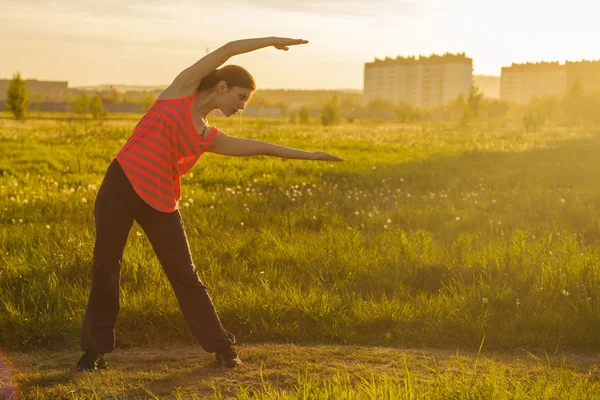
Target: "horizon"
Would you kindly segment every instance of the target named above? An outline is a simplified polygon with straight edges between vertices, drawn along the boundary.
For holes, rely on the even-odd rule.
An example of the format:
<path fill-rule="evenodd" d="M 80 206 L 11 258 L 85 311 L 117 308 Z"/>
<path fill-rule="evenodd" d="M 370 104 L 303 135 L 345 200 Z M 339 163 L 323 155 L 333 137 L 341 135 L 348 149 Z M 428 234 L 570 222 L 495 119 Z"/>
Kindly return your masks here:
<path fill-rule="evenodd" d="M 175 0 L 167 6 L 156 0 L 108 0 L 100 6 L 92 0 L 57 0 L 48 5 L 37 0 L 0 0 L 4 12 L 0 16 L 0 52 L 9 55 L 0 66 L 0 76 L 9 76 L 20 70 L 23 78 L 50 81 L 67 81 L 74 87 L 106 85 L 166 86 L 183 70 L 211 51 L 232 40 L 268 36 L 282 36 L 309 40 L 308 44 L 291 48 L 288 52 L 267 48 L 230 58 L 225 64 L 239 64 L 251 71 L 260 88 L 285 88 L 291 90 L 363 90 L 364 64 L 375 59 L 450 53 L 464 53 L 473 60 L 473 74 L 500 77 L 502 67 L 525 62 L 599 60 L 600 53 L 584 39 L 600 36 L 600 29 L 595 22 L 594 6 L 583 0 L 572 0 L 566 8 L 559 4 L 547 4 L 538 0 L 523 2 L 516 0 L 482 4 L 474 0 L 457 0 L 451 6 L 440 0 L 431 0 L 425 3 L 414 0 L 378 0 L 374 3 L 363 0 L 321 2 L 309 1 L 293 7 L 268 1 L 227 0 L 219 4 L 192 4 L 187 0 Z M 244 14 L 244 19 L 232 17 L 232 13 Z M 542 10 L 545 18 L 537 18 Z"/>

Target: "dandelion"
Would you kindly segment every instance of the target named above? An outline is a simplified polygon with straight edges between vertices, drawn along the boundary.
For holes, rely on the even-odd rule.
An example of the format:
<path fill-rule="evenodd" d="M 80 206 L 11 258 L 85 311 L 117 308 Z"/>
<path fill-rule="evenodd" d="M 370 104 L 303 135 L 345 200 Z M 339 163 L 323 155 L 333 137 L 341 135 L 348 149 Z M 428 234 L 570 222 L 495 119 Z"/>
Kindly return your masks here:
<path fill-rule="evenodd" d="M 260 271 L 259 273 L 260 275 L 264 275 L 266 273 L 264 271 Z"/>
<path fill-rule="evenodd" d="M 375 170 L 376 168 L 376 166 L 373 166 L 372 169 Z M 15 185 L 16 187 L 16 184 Z"/>
<path fill-rule="evenodd" d="M 392 336 L 390 332 L 386 332 L 385 334 L 385 338 L 387 339 L 391 339 L 391 335 Z"/>
<path fill-rule="evenodd" d="M 569 292 L 564 289 L 562 289 L 561 292 L 564 296 L 569 296 Z"/>
<path fill-rule="evenodd" d="M 46 229 L 50 229 L 50 225 L 46 225 L 46 227 L 45 225 Z"/>
<path fill-rule="evenodd" d="M 457 216 L 456 219 L 456 221 L 460 221 L 460 217 Z"/>
<path fill-rule="evenodd" d="M 412 197 L 412 196 L 409 192 L 407 195 L 408 198 Z"/>
<path fill-rule="evenodd" d="M 520 306 L 520 301 L 517 297 L 516 302 L 517 307 L 519 304 Z"/>
<path fill-rule="evenodd" d="M 190 205 L 190 203 L 189 202 L 185 202 L 184 205 L 185 207 L 189 207 Z"/>
<path fill-rule="evenodd" d="M 23 223 L 23 219 L 19 219 L 19 223 Z"/>
<path fill-rule="evenodd" d="M 488 299 L 487 298 L 483 298 L 482 301 L 484 303 L 488 303 Z"/>
<path fill-rule="evenodd" d="M 312 217 L 314 221 L 315 220 L 318 218 L 315 216 Z"/>
<path fill-rule="evenodd" d="M 142 233 L 138 231 L 137 230 L 136 235 L 139 237 L 143 236 L 142 235 Z"/>
<path fill-rule="evenodd" d="M 384 225 L 384 229 L 388 229 L 388 226 L 386 225 Z"/>
<path fill-rule="evenodd" d="M 567 201 L 563 198 L 561 198 L 561 202 L 564 203 Z"/>
<path fill-rule="evenodd" d="M 243 226 L 244 226 L 244 222 L 241 222 L 240 225 Z"/>
<path fill-rule="evenodd" d="M 188 202 L 191 204 L 193 204 L 194 200 L 193 202 L 193 199 L 189 199 Z"/>
<path fill-rule="evenodd" d="M 215 208 L 214 205 L 211 205 L 210 208 L 213 209 Z"/>
<path fill-rule="evenodd" d="M 355 211 L 355 215 L 359 215 L 359 211 Z"/>
<path fill-rule="evenodd" d="M 81 200 L 83 204 L 84 202 L 84 205 L 87 201 L 87 199 L 86 198 L 82 198 Z"/>
<path fill-rule="evenodd" d="M 492 203 L 494 203 L 495 205 L 496 201 L 495 199 L 494 199 L 492 199 Z"/>
<path fill-rule="evenodd" d="M 372 217 L 372 213 L 368 213 L 368 216 L 371 217 Z"/>
<path fill-rule="evenodd" d="M 551 251 L 549 251 L 549 255 L 551 255 L 552 257 L 553 253 L 552 251 Z"/>

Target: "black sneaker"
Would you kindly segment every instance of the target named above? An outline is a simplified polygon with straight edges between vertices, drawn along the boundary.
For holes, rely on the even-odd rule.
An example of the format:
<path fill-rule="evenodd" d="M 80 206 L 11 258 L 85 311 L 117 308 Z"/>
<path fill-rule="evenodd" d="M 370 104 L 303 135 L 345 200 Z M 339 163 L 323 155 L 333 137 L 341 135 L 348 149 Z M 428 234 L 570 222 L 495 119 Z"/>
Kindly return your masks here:
<path fill-rule="evenodd" d="M 79 371 L 95 371 L 99 369 L 104 369 L 108 368 L 107 362 L 106 362 L 102 353 L 98 353 L 86 351 L 82 356 L 78 362 L 76 370 Z"/>
<path fill-rule="evenodd" d="M 238 358 L 237 353 L 232 346 L 228 346 L 223 349 L 217 351 L 215 358 L 217 363 L 225 367 L 229 368 L 233 368 L 242 364 L 242 361 Z"/>

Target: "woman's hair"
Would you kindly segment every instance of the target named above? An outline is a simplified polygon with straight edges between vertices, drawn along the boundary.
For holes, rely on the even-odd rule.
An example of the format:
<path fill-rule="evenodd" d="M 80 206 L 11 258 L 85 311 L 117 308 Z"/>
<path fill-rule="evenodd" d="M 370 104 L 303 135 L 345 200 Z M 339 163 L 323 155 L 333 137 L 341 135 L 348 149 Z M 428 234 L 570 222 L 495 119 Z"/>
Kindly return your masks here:
<path fill-rule="evenodd" d="M 254 79 L 250 73 L 247 70 L 240 66 L 234 65 L 228 65 L 221 68 L 214 70 L 203 78 L 198 86 L 198 90 L 213 88 L 222 80 L 226 82 L 229 88 L 238 87 L 246 88 L 252 91 L 256 90 L 256 84 Z"/>

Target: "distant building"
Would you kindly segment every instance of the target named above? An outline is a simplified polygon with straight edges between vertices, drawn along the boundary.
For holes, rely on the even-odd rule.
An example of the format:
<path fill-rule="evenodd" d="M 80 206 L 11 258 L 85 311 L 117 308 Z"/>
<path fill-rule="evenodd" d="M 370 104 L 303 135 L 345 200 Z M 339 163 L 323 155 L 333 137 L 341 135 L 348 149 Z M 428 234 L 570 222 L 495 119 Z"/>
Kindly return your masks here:
<path fill-rule="evenodd" d="M 592 61 L 583 60 L 579 62 L 573 62 L 567 61 L 565 65 L 567 73 L 567 90 L 571 89 L 579 80 L 585 92 L 600 92 L 600 60 Z"/>
<path fill-rule="evenodd" d="M 567 75 L 565 67 L 557 62 L 541 62 L 537 63 L 512 64 L 510 67 L 502 67 L 501 72 L 501 81 L 500 94 L 502 100 L 513 101 L 518 103 L 525 104 L 529 102 L 531 98 L 535 96 L 540 97 L 548 95 L 553 95 L 562 96 L 565 92 L 567 85 Z"/>
<path fill-rule="evenodd" d="M 473 82 L 479 89 L 479 90 L 485 97 L 493 99 L 500 99 L 500 76 L 478 75 L 473 75 Z"/>
<path fill-rule="evenodd" d="M 365 63 L 363 104 L 367 104 L 371 101 L 377 99 L 385 99 L 395 103 L 406 102 L 416 107 L 427 109 L 443 106 L 461 94 L 468 97 L 469 89 L 472 83 L 472 59 L 467 57 L 463 54 L 447 54 L 440 56 L 435 54 L 429 57 L 399 57 L 395 59 L 387 58 L 383 60 L 377 59 L 373 62 Z"/>
<path fill-rule="evenodd" d="M 68 81 L 40 81 L 33 79 L 28 79 L 26 82 L 27 88 L 30 96 L 35 98 L 36 95 L 66 95 L 68 92 Z M 7 100 L 7 93 L 11 80 L 12 79 L 0 79 L 0 100 Z"/>
<path fill-rule="evenodd" d="M 561 97 L 579 81 L 586 92 L 595 92 L 600 91 L 600 61 L 588 61 L 584 60 L 579 62 L 573 62 L 567 61 L 564 65 L 557 62 L 549 62 L 513 64 L 509 67 L 503 67 L 501 77 L 501 99 L 527 104 L 533 96 L 539 97 L 552 95 Z"/>

